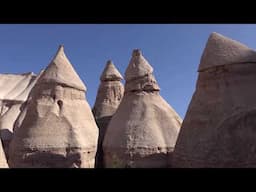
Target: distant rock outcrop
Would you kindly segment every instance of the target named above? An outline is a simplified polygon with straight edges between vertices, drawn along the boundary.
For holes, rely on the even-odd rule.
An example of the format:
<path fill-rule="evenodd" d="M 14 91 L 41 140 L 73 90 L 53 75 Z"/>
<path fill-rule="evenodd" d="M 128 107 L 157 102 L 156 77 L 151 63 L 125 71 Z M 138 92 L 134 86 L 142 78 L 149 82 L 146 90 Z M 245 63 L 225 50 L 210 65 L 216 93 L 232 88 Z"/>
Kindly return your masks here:
<path fill-rule="evenodd" d="M 66 168 L 77 167 L 83 167 L 92 168 L 94 167 L 98 136 L 98 129 L 89 105 L 88 104 L 85 97 L 86 88 L 69 61 L 65 55 L 63 46 L 60 46 L 59 50 L 51 62 L 41 75 L 31 92 L 25 108 L 19 116 L 15 124 L 14 135 L 9 148 L 9 160 L 8 162 L 10 167 L 43 167 L 47 168 L 60 167 Z"/>
<path fill-rule="evenodd" d="M 113 116 L 107 128 L 103 143 L 104 159 L 104 163 L 106 167 L 145 167 L 167 167 L 168 161 L 174 148 L 182 120 L 167 102 L 160 96 L 159 91 L 160 89 L 153 75 L 153 69 L 142 55 L 141 50 L 134 50 L 129 64 L 125 74 L 125 91 L 124 96 L 116 112 Z"/>
<path fill-rule="evenodd" d="M 14 123 L 21 111 L 21 109 L 25 103 L 30 92 L 34 85 L 36 81 L 36 75 L 32 73 L 27 73 L 23 74 L 0 74 L 0 129 L 1 139 L 3 143 L 5 153 L 8 159 L 8 150 L 9 144 L 12 138 L 13 132 Z"/>
<path fill-rule="evenodd" d="M 196 89 L 191 101 L 181 128 L 174 152 L 173 158 L 173 162 L 174 167 L 190 167 L 194 168 L 209 167 L 256 167 L 256 104 L 255 100 L 256 96 L 255 86 L 256 80 L 256 51 L 253 50 L 238 42 L 216 33 L 212 33 L 209 38 L 202 56 L 199 67 L 199 74 L 197 82 Z"/>
<path fill-rule="evenodd" d="M 95 103 L 92 111 L 96 120 L 97 124 L 99 128 L 99 137 L 97 154 L 96 159 L 96 167 L 102 168 L 103 166 L 103 157 L 102 144 L 106 130 L 107 127 L 113 115 L 116 111 L 120 103 L 123 96 L 124 89 L 123 84 L 122 85 L 121 81 L 123 78 L 112 62 L 113 61 L 108 61 L 104 70 L 100 78 L 101 82 L 98 91 Z"/>

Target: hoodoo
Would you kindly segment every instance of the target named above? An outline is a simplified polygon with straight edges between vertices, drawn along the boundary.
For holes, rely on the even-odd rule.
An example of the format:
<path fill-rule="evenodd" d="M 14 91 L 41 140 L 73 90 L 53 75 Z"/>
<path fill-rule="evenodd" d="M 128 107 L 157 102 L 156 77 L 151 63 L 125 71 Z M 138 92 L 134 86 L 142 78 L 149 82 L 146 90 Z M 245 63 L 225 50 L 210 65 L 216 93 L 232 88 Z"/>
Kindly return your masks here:
<path fill-rule="evenodd" d="M 120 103 L 123 96 L 124 89 L 123 85 L 120 81 L 124 78 L 122 76 L 116 68 L 112 61 L 108 60 L 104 70 L 100 78 L 101 82 L 98 91 L 95 103 L 93 109 L 93 113 L 99 128 L 99 137 L 97 154 L 96 163 L 96 167 L 103 167 L 103 157 L 102 144 L 106 130 L 107 127 L 113 115 L 116 111 Z"/>
<path fill-rule="evenodd" d="M 125 81 L 126 79 L 124 96 L 116 112 L 113 116 L 107 128 L 103 143 L 104 163 L 106 167 L 129 167 L 134 168 L 167 167 L 168 163 L 175 145 L 178 134 L 181 124 L 181 119 L 168 103 L 159 94 L 160 89 L 153 75 L 153 69 L 148 62 L 143 56 L 140 50 L 134 50 L 129 64 L 125 73 Z"/>
<path fill-rule="evenodd" d="M 198 72 L 199 72 L 195 91 L 184 119 L 177 141 L 173 156 L 173 167 L 190 167 L 194 168 L 209 167 L 256 167 L 256 155 L 255 151 L 256 147 L 256 104 L 255 100 L 256 96 L 255 86 L 256 80 L 256 51 L 255 51 L 236 41 L 228 38 L 216 33 L 212 33 L 209 38 L 201 58 Z"/>
<path fill-rule="evenodd" d="M 40 76 L 30 94 L 25 108 L 19 116 L 15 123 L 14 136 L 9 149 L 9 163 L 10 167 L 39 167 L 52 168 L 56 167 L 71 168 L 71 167 L 90 168 L 94 167 L 98 136 L 98 129 L 89 105 L 86 100 L 86 87 L 75 71 L 65 54 L 63 46 L 60 46 L 59 50 L 49 65 Z"/>

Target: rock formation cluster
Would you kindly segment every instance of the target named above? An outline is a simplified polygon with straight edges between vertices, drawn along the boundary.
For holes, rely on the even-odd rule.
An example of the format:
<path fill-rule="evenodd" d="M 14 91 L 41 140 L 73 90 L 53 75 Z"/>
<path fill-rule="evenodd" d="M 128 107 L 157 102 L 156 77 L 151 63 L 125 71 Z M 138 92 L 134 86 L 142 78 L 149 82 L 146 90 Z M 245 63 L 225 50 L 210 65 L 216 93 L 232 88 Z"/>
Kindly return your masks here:
<path fill-rule="evenodd" d="M 109 60 L 106 64 L 105 68 L 102 74 L 101 75 L 100 80 L 101 82 L 98 91 L 95 103 L 92 111 L 93 111 L 94 116 L 98 126 L 99 130 L 98 148 L 96 158 L 96 166 L 99 167 L 103 167 L 103 155 L 102 144 L 106 130 L 107 127 L 113 115 L 116 111 L 122 99 L 124 91 L 124 89 L 123 85 L 121 81 L 123 78 L 122 76 L 115 66 L 111 60 Z"/>
<path fill-rule="evenodd" d="M 159 91 L 160 89 L 153 74 L 153 69 L 146 59 L 143 56 L 140 50 L 134 50 L 129 64 L 125 73 L 125 91 L 124 96 L 116 112 L 113 116 L 108 126 L 103 143 L 104 161 L 105 167 L 114 168 L 123 168 L 127 167 L 138 168 L 163 167 L 167 167 L 172 152 L 174 148 L 181 124 L 181 119 L 178 115 L 164 99 L 160 96 Z"/>
<path fill-rule="evenodd" d="M 105 68 L 100 77 L 100 83 L 94 105 L 92 110 L 86 99 L 87 88 L 64 53 L 64 47 L 60 46 L 56 54 L 48 66 L 37 75 L 32 73 L 18 74 L 0 74 L 0 168 L 135 168 L 163 168 L 172 167 L 185 168 L 228 167 L 256 167 L 256 123 L 255 119 L 256 111 L 254 84 L 256 80 L 256 51 L 236 41 L 214 32 L 209 37 L 202 55 L 198 69 L 198 76 L 196 88 L 183 121 L 171 106 L 164 99 L 160 94 L 160 88 L 153 74 L 153 68 L 138 49 L 133 50 L 131 58 L 124 75 L 125 86 L 120 82 L 124 79 L 111 60 L 107 61 Z"/>

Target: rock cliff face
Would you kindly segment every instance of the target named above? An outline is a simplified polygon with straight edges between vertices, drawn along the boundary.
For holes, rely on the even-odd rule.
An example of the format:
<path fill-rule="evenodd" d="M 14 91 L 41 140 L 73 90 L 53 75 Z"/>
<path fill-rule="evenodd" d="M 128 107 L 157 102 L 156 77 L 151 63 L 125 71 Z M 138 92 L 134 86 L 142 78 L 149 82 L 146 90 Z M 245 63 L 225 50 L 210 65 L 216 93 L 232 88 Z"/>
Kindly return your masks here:
<path fill-rule="evenodd" d="M 14 74 L 0 74 L 0 129 L 1 139 L 3 143 L 4 150 L 7 157 L 8 159 L 8 152 L 9 144 L 12 138 L 13 132 L 14 123 L 20 113 L 22 108 L 26 101 L 28 96 L 36 81 L 36 75 L 32 73 L 27 73 L 18 75 Z"/>
<path fill-rule="evenodd" d="M 256 123 L 256 104 L 255 100 L 256 96 L 255 86 L 256 78 L 256 52 L 242 44 L 216 33 L 212 33 L 209 38 L 202 56 L 198 70 L 199 74 L 195 91 L 184 119 L 174 152 L 173 163 L 174 167 L 191 167 L 195 168 L 206 167 L 256 167 L 256 131 L 255 127 Z"/>
<path fill-rule="evenodd" d="M 90 168 L 94 167 L 98 136 L 98 128 L 96 124 L 90 108 L 85 97 L 86 88 L 69 61 L 65 55 L 63 46 L 60 46 L 59 50 L 52 61 L 40 76 L 30 94 L 26 105 L 16 121 L 15 126 L 13 139 L 11 142 L 9 150 L 9 160 L 8 162 L 10 167 L 43 167 L 47 168 L 60 167 L 66 168 L 77 167 L 83 168 L 85 167 Z"/>
<path fill-rule="evenodd" d="M 93 113 L 96 121 L 99 128 L 99 137 L 97 154 L 96 161 L 96 167 L 103 167 L 103 157 L 102 144 L 106 130 L 107 127 L 113 115 L 116 111 L 120 103 L 123 96 L 124 89 L 123 84 L 122 85 L 121 81 L 123 78 L 121 74 L 119 72 L 114 65 L 112 61 L 108 61 L 104 70 L 100 78 L 101 82 L 98 91 L 95 103 L 93 109 Z"/>
<path fill-rule="evenodd" d="M 142 55 L 141 50 L 134 50 L 133 54 L 125 74 L 125 91 L 124 96 L 116 112 L 113 116 L 107 128 L 103 143 L 104 163 L 106 167 L 167 167 L 170 158 L 175 145 L 178 134 L 181 124 L 181 119 L 178 115 L 164 99 L 159 94 L 159 87 L 153 75 L 153 69 Z"/>

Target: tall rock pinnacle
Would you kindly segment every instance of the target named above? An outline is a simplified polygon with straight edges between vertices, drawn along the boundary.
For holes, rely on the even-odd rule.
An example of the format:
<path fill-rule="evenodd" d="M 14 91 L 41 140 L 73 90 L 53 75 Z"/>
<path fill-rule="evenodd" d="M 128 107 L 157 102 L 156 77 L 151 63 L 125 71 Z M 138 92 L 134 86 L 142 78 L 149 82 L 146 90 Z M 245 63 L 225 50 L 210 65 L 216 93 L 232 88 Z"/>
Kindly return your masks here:
<path fill-rule="evenodd" d="M 143 56 L 140 50 L 134 50 L 129 64 L 125 73 L 125 91 L 124 96 L 116 112 L 113 116 L 107 128 L 103 143 L 104 163 L 106 167 L 167 167 L 170 158 L 175 145 L 181 124 L 181 119 L 168 103 L 160 96 L 159 91 L 160 89 L 153 75 L 153 69 L 148 62 Z"/>
<path fill-rule="evenodd" d="M 93 109 L 93 113 L 100 131 L 99 134 L 98 148 L 97 157 L 97 162 L 96 166 L 99 167 L 103 167 L 103 157 L 102 144 L 106 130 L 107 127 L 113 115 L 116 111 L 120 103 L 123 96 L 124 89 L 123 85 L 120 81 L 124 78 L 122 76 L 111 61 L 109 60 L 107 63 L 105 68 L 100 78 L 101 82 L 98 91 L 95 103 Z"/>
<path fill-rule="evenodd" d="M 90 168 L 94 167 L 98 136 L 98 129 L 90 108 L 85 98 L 86 87 L 83 83 L 65 55 L 63 46 L 60 47 L 55 57 L 41 75 L 31 92 L 26 107 L 19 116 L 16 122 L 16 126 L 14 130 L 14 136 L 9 148 L 9 163 L 10 167 L 61 167 L 65 168 L 78 167 L 85 167 Z"/>

